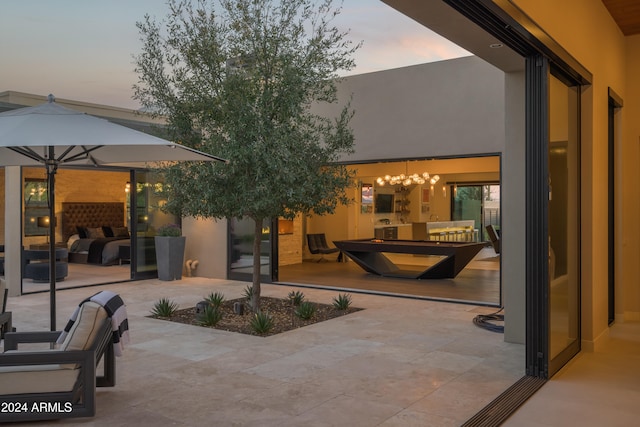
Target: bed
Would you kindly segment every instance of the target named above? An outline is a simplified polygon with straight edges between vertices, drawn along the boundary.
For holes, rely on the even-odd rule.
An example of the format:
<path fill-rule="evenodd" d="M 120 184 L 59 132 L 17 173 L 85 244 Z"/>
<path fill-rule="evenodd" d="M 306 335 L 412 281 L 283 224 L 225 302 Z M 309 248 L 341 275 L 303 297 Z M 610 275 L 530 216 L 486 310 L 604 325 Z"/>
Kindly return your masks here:
<path fill-rule="evenodd" d="M 63 202 L 62 207 L 62 234 L 69 250 L 69 262 L 76 263 L 85 263 L 99 265 L 112 265 L 120 263 L 120 254 L 127 253 L 131 252 L 120 247 L 130 247 L 130 232 L 124 224 L 125 214 L 124 203 L 114 202 Z"/>

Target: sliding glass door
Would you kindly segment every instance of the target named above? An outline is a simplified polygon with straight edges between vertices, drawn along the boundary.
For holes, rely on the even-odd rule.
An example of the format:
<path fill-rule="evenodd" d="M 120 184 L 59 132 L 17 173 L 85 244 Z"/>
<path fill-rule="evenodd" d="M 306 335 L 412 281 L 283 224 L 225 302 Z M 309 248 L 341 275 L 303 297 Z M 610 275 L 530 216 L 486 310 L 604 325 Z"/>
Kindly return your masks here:
<path fill-rule="evenodd" d="M 452 186 L 451 210 L 452 214 L 452 220 L 474 220 L 476 229 L 480 230 L 480 238 L 482 242 L 490 240 L 486 234 L 486 225 L 494 225 L 498 231 L 500 228 L 500 185 L 496 183 L 477 183 L 472 184 L 462 184 Z"/>
<path fill-rule="evenodd" d="M 555 372 L 580 350 L 580 337 L 579 246 L 580 203 L 579 166 L 579 87 L 566 85 L 554 76 L 549 77 L 549 139 L 548 154 L 549 176 L 548 230 L 549 252 L 549 354 L 551 375 Z"/>
<path fill-rule="evenodd" d="M 160 175 L 146 171 L 131 171 L 131 177 L 130 196 L 128 206 L 129 227 L 132 232 L 132 237 L 130 253 L 132 268 L 132 279 L 140 279 L 157 277 L 157 268 L 154 237 L 159 227 L 168 224 L 180 224 L 181 219 L 171 214 L 162 212 L 161 208 L 166 201 L 163 195 L 163 183 Z"/>

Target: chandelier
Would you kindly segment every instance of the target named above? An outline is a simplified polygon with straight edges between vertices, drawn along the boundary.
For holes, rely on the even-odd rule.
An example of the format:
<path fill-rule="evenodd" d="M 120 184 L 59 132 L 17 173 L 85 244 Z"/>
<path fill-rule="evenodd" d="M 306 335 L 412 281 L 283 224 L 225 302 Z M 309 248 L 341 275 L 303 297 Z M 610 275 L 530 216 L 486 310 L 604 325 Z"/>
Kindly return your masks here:
<path fill-rule="evenodd" d="M 383 186 L 387 184 L 392 185 L 396 185 L 401 184 L 405 186 L 416 184 L 424 184 L 428 181 L 432 186 L 440 179 L 439 175 L 430 176 L 426 171 L 420 175 L 416 173 L 409 175 L 402 174 L 394 176 L 386 175 L 383 177 L 379 177 L 375 180 L 379 186 Z"/>

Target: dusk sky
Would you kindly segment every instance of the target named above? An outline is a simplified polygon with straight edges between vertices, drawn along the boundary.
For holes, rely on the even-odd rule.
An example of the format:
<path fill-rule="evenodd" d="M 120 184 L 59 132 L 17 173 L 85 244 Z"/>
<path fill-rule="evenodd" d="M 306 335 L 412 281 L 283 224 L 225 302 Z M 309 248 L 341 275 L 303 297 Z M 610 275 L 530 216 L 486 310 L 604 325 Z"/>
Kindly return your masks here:
<path fill-rule="evenodd" d="M 137 81 L 132 57 L 140 52 L 141 44 L 135 23 L 148 14 L 162 20 L 169 10 L 164 0 L 1 0 L 0 5 L 0 92 L 10 90 L 45 95 L 52 93 L 57 97 L 134 109 L 140 105 L 132 99 L 132 85 Z M 350 30 L 350 38 L 355 42 L 364 41 L 363 46 L 355 56 L 356 68 L 348 74 L 358 74 L 470 55 L 466 52 L 377 0 L 344 0 L 343 10 L 336 24 L 343 30 Z"/>

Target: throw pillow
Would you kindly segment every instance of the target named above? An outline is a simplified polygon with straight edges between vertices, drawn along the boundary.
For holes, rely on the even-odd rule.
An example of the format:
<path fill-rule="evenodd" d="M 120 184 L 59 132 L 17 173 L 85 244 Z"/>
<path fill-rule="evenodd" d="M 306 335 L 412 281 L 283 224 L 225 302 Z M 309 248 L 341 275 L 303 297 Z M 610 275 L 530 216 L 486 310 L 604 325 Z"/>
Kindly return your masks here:
<path fill-rule="evenodd" d="M 101 227 L 92 228 L 90 227 L 88 228 L 87 229 L 87 237 L 91 239 L 96 239 L 105 237 L 104 233 Z"/>
<path fill-rule="evenodd" d="M 103 226 L 101 227 L 103 231 L 104 237 L 114 237 L 114 233 L 112 227 L 108 226 Z"/>
<path fill-rule="evenodd" d="M 86 227 L 82 227 L 78 226 L 76 227 L 79 237 L 82 238 L 88 238 L 87 228 Z"/>
<path fill-rule="evenodd" d="M 127 227 L 113 227 L 112 229 L 113 233 L 113 237 L 120 238 L 130 238 L 130 235 Z"/>

